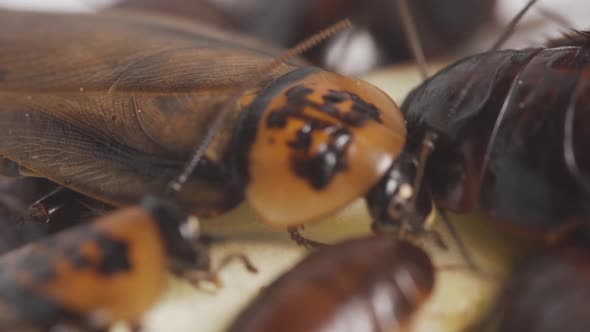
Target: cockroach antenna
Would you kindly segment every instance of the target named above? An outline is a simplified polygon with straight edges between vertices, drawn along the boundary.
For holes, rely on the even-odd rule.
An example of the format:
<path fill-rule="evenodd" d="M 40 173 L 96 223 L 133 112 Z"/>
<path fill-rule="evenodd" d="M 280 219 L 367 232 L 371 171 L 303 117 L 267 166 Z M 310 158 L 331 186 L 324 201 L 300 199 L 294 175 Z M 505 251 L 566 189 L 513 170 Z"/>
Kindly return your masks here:
<path fill-rule="evenodd" d="M 577 107 L 577 103 L 576 102 L 582 93 L 586 92 L 584 84 L 579 84 L 567 108 L 564 121 L 564 132 L 563 147 L 564 159 L 568 170 L 572 177 L 577 180 L 578 185 L 587 197 L 590 197 L 590 183 L 588 179 L 584 177 L 576 159 L 574 148 L 574 130 L 575 118 Z"/>
<path fill-rule="evenodd" d="M 525 6 L 518 13 L 511 21 L 502 34 L 496 41 L 490 49 L 490 51 L 495 51 L 500 49 L 505 43 L 513 34 L 517 25 L 521 21 L 524 16 L 530 9 L 538 0 L 529 0 Z"/>
<path fill-rule="evenodd" d="M 479 186 L 480 188 L 491 156 L 492 149 L 500 127 L 509 104 L 512 97 L 512 91 L 514 90 L 511 86 L 509 94 L 505 100 L 501 110 L 497 118 L 493 128 L 487 145 L 482 164 L 479 182 Z M 494 44 L 491 49 L 491 51 L 498 50 L 508 39 L 513 33 L 516 26 L 533 5 L 538 1 L 536 0 L 529 0 L 525 6 L 512 20 L 499 39 Z M 518 76 L 512 84 L 512 85 L 517 84 Z"/>
<path fill-rule="evenodd" d="M 395 2 L 402 21 L 402 26 L 405 32 L 408 45 L 414 57 L 420 71 L 421 75 L 424 81 L 429 77 L 426 58 L 423 49 L 417 30 L 416 26 L 414 23 L 407 0 L 396 0 Z"/>
<path fill-rule="evenodd" d="M 426 61 L 416 28 L 413 22 L 412 17 L 407 0 L 397 0 L 396 2 L 407 38 L 408 43 L 411 49 L 422 76 L 425 81 L 428 77 Z M 414 197 L 417 196 L 421 186 L 427 160 L 434 147 L 434 142 L 436 138 L 436 133 L 432 132 L 427 132 L 423 140 L 418 162 L 418 175 L 414 184 L 415 188 Z M 494 51 L 500 48 L 508 39 L 513 33 L 516 26 L 522 18 L 538 0 L 529 0 L 526 5 L 512 20 L 498 40 L 491 47 L 490 51 Z M 468 265 L 475 270 L 479 270 L 473 259 L 466 249 L 457 232 L 453 225 L 445 214 L 443 221 L 451 236 L 457 244 L 458 248 Z M 473 79 L 466 83 L 460 92 L 457 100 L 449 110 L 449 119 L 462 104 L 473 86 Z M 494 139 L 503 115 L 502 111 L 499 116 L 491 136 L 486 153 L 482 170 L 484 171 Z M 504 106 L 506 109 L 507 102 Z"/>
<path fill-rule="evenodd" d="M 303 53 L 343 30 L 349 28 L 353 25 L 349 19 L 345 19 L 317 33 L 290 49 L 286 51 L 270 63 L 255 72 L 252 79 L 244 82 L 239 86 L 235 93 L 228 98 L 213 121 L 201 143 L 196 148 L 193 153 L 191 158 L 186 165 L 182 173 L 168 183 L 166 194 L 180 191 L 203 157 L 206 150 L 213 140 L 223 127 L 226 118 L 243 93 L 257 85 L 263 79 L 264 75 L 286 61 Z"/>

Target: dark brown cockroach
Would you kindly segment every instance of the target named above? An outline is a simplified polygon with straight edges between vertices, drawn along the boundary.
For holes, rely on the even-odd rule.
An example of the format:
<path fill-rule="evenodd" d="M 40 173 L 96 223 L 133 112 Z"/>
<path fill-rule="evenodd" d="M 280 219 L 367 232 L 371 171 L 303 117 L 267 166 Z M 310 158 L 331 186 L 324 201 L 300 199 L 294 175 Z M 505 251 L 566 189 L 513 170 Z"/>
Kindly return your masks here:
<path fill-rule="evenodd" d="M 118 206 L 136 203 L 146 193 L 161 193 L 172 178 L 177 175 L 198 142 L 208 135 L 208 128 L 219 109 L 257 71 L 267 67 L 277 54 L 275 50 L 262 48 L 261 44 L 200 25 L 178 24 L 150 17 L 127 15 L 82 15 L 0 12 L 0 154 L 18 164 L 20 168 L 104 202 Z M 211 216 L 232 208 L 245 197 L 262 219 L 270 224 L 283 227 L 296 226 L 332 213 L 365 194 L 386 172 L 404 144 L 405 130 L 403 119 L 395 104 L 386 94 L 367 83 L 299 64 L 283 62 L 264 73 L 255 86 L 239 96 L 197 167 L 174 198 L 182 208 L 201 216 Z"/>
<path fill-rule="evenodd" d="M 508 281 L 492 309 L 482 320 L 468 330 L 470 331 L 542 332 L 565 331 L 579 332 L 587 331 L 590 324 L 590 224 L 586 221 L 571 224 L 552 235 L 546 249 L 527 258 L 517 269 Z"/>
<path fill-rule="evenodd" d="M 393 239 L 389 234 L 349 240 L 312 253 L 297 265 L 266 288 L 262 292 L 233 323 L 230 332 L 310 331 L 404 331 L 412 321 L 411 316 L 431 294 L 435 283 L 435 269 L 428 255 L 419 247 L 407 241 Z"/>
<path fill-rule="evenodd" d="M 198 221 L 179 211 L 174 204 L 168 203 L 165 199 L 147 196 L 140 206 L 128 207 L 102 217 L 91 223 L 77 226 L 45 239 L 27 245 L 0 257 L 0 330 L 5 331 L 59 331 L 58 327 L 68 331 L 106 331 L 115 321 L 125 321 L 136 324 L 144 313 L 158 298 L 164 288 L 168 269 L 194 282 L 202 280 L 216 281 L 216 272 L 209 270 L 208 241 L 198 233 Z M 242 259 L 250 270 L 256 271 L 243 256 L 233 255 L 226 258 L 225 263 L 234 258 Z"/>
<path fill-rule="evenodd" d="M 402 107 L 409 135 L 403 153 L 379 187 L 367 196 L 372 213 L 385 226 L 401 223 L 412 229 L 421 229 L 423 213 L 416 215 L 415 211 L 423 210 L 419 202 L 433 200 L 440 209 L 464 213 L 479 207 L 485 214 L 530 234 L 545 233 L 572 218 L 587 216 L 590 211 L 587 186 L 590 160 L 585 152 L 590 115 L 590 34 L 583 32 L 574 32 L 571 36 L 542 48 L 492 51 L 465 58 L 439 72 L 410 93 Z M 384 200 L 393 202 L 386 211 L 382 209 Z"/>
<path fill-rule="evenodd" d="M 222 3 L 214 1 L 168 0 L 127 0 L 118 4 L 119 8 L 145 9 L 199 19 L 206 13 L 213 12 L 218 14 L 208 15 L 210 19 L 221 16 L 218 12 L 224 13 L 227 19 L 218 20 L 217 24 L 221 24 L 226 27 L 230 26 L 283 47 L 288 47 L 327 26 L 347 17 L 351 18 L 356 25 L 352 29 L 344 33 L 336 40 L 309 51 L 305 56 L 317 64 L 347 71 L 364 69 L 410 58 L 410 54 L 405 42 L 404 35 L 394 0 L 372 0 L 368 1 L 346 0 L 259 0 L 245 2 L 241 0 L 226 1 Z M 494 0 L 448 0 L 443 2 L 435 0 L 415 0 L 410 3 L 416 18 L 419 34 L 425 45 L 425 51 L 429 56 L 449 51 L 449 45 L 457 45 L 471 36 L 471 32 L 490 18 L 493 12 Z M 345 56 L 336 56 L 351 50 L 354 41 L 362 40 L 363 57 L 348 66 L 342 66 Z M 359 67 L 361 61 L 367 62 Z"/>

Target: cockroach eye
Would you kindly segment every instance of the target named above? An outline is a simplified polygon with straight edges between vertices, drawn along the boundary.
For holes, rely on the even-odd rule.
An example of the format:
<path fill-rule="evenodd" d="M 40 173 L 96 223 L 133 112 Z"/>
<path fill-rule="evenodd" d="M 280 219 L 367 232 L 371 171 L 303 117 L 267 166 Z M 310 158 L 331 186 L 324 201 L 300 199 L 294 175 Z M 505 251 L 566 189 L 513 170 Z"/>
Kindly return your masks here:
<path fill-rule="evenodd" d="M 186 221 L 180 224 L 179 226 L 179 230 L 183 238 L 187 239 L 188 240 L 195 240 L 199 238 L 200 232 L 200 223 L 198 218 L 192 215 L 187 217 Z"/>
<path fill-rule="evenodd" d="M 393 219 L 400 220 L 404 218 L 404 215 L 410 211 L 410 206 L 409 206 L 411 198 L 413 197 L 414 191 L 413 187 L 407 183 L 401 184 L 397 193 L 392 197 L 390 202 L 388 206 L 388 212 Z"/>

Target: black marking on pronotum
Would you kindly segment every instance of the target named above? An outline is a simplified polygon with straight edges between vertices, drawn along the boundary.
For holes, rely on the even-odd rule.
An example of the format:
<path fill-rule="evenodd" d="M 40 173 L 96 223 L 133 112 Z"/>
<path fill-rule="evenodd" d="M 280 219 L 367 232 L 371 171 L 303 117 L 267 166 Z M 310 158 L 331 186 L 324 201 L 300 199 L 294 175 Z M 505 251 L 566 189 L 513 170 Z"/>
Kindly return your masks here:
<path fill-rule="evenodd" d="M 352 134 L 345 128 L 339 127 L 330 133 L 330 139 L 327 144 L 323 145 L 318 154 L 310 155 L 308 150 L 298 149 L 294 149 L 295 151 L 291 158 L 291 164 L 295 174 L 308 180 L 314 189 L 320 190 L 326 187 L 337 172 L 345 170 L 347 166 L 346 157 L 345 155 L 347 148 L 352 140 Z"/>
<path fill-rule="evenodd" d="M 306 179 L 314 189 L 320 190 L 326 187 L 337 172 L 345 170 L 347 165 L 345 155 L 347 148 L 352 140 L 352 133 L 345 126 L 360 127 L 366 121 L 370 119 L 381 123 L 379 110 L 373 105 L 366 102 L 357 95 L 347 92 L 331 90 L 321 97 L 324 103 L 319 104 L 307 98 L 314 91 L 303 84 L 300 84 L 289 89 L 286 93 L 289 102 L 283 108 L 273 111 L 269 116 L 266 124 L 269 129 L 284 128 L 289 118 L 299 119 L 305 123 L 297 132 L 295 138 L 286 143 L 292 149 L 294 153 L 291 159 L 291 166 L 296 175 Z M 327 132 L 330 138 L 327 144 L 318 147 L 319 151 L 312 154 L 309 150 L 313 143 L 313 131 L 322 131 Z M 307 107 L 321 111 L 322 114 L 330 116 L 334 121 L 324 119 L 303 111 Z M 337 105 L 346 102 L 348 99 L 352 104 L 349 112 L 340 112 Z"/>
<path fill-rule="evenodd" d="M 93 270 L 100 275 L 111 275 L 128 271 L 132 266 L 129 255 L 128 244 L 123 241 L 111 238 L 108 234 L 98 229 L 91 227 L 80 232 L 45 239 L 40 242 L 31 250 L 24 248 L 28 251 L 23 252 L 12 261 L 4 261 L 0 267 L 0 277 L 9 270 L 30 273 L 34 281 L 38 283 L 47 283 L 59 277 L 55 268 L 56 260 L 62 259 L 66 261 L 76 270 Z M 96 246 L 100 253 L 100 257 L 96 258 L 87 256 L 79 250 L 83 244 L 91 244 Z"/>
<path fill-rule="evenodd" d="M 74 267 L 78 269 L 83 269 L 88 268 L 93 265 L 92 264 L 92 260 L 79 251 L 79 248 L 71 251 L 68 251 L 64 252 L 64 255 L 72 265 Z"/>
<path fill-rule="evenodd" d="M 324 103 L 318 103 L 308 99 L 308 96 L 313 93 L 312 89 L 307 87 L 303 84 L 299 84 L 289 89 L 286 93 L 288 103 L 282 108 L 272 111 L 267 118 L 267 128 L 272 129 L 276 128 L 280 129 L 284 128 L 289 118 L 294 118 L 310 124 L 315 129 L 322 129 L 343 123 L 353 127 L 361 127 L 366 121 L 371 120 L 381 123 L 380 112 L 377 107 L 365 101 L 357 95 L 349 92 L 331 90 L 326 94 L 322 96 Z M 307 107 L 318 110 L 323 114 L 328 115 L 336 121 L 330 121 L 323 118 L 316 117 L 312 114 L 303 111 Z M 341 113 L 336 105 L 344 102 L 349 99 L 351 103 L 350 111 Z"/>
<path fill-rule="evenodd" d="M 8 71 L 1 68 L 0 69 L 0 81 L 3 81 L 6 77 L 8 72 L 6 72 Z"/>
<path fill-rule="evenodd" d="M 104 275 L 111 275 L 131 270 L 131 263 L 129 257 L 129 246 L 126 242 L 117 240 L 106 236 L 100 236 L 95 239 L 95 242 L 102 256 L 97 268 L 98 272 Z"/>
<path fill-rule="evenodd" d="M 231 153 L 233 168 L 238 181 L 243 185 L 247 184 L 249 177 L 249 173 L 248 169 L 250 148 L 255 141 L 261 117 L 270 102 L 289 85 L 301 80 L 307 76 L 321 69 L 313 67 L 300 67 L 274 80 L 265 87 L 260 92 L 248 108 L 241 112 L 236 131 L 233 136 L 232 149 Z"/>

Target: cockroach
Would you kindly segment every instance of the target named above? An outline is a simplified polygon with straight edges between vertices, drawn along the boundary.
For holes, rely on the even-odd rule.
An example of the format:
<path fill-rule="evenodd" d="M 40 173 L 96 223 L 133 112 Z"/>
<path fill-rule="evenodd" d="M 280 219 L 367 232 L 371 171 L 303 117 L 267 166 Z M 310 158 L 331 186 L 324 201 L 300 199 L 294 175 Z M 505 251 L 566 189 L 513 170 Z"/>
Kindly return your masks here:
<path fill-rule="evenodd" d="M 491 310 L 468 331 L 539 332 L 566 331 L 578 332 L 587 331 L 590 321 L 588 310 L 590 306 L 590 230 L 590 224 L 587 219 L 583 221 L 573 222 L 555 232 L 546 238 L 547 247 L 529 257 L 519 265 L 504 287 Z"/>
<path fill-rule="evenodd" d="M 181 208 L 200 216 L 211 216 L 232 209 L 245 197 L 263 221 L 278 227 L 294 227 L 330 214 L 362 196 L 385 174 L 405 142 L 404 121 L 395 103 L 383 92 L 367 83 L 303 65 L 297 61 L 281 62 L 264 73 L 252 88 L 237 96 L 216 135 L 210 138 L 208 129 L 217 117 L 221 105 L 226 104 L 252 76 L 253 71 L 265 69 L 277 54 L 275 50 L 262 48 L 261 44 L 201 25 L 181 24 L 151 17 L 109 14 L 87 15 L 0 12 L 0 154 L 27 171 L 114 206 L 133 205 L 146 193 L 161 193 L 173 177 L 177 175 L 198 142 L 211 138 L 195 170 L 186 176 L 182 190 L 173 196 Z"/>
<path fill-rule="evenodd" d="M 412 321 L 411 316 L 431 294 L 435 283 L 435 269 L 428 255 L 421 248 L 406 240 L 392 238 L 390 233 L 350 240 L 313 252 L 293 268 L 270 285 L 241 313 L 228 330 L 232 332 L 303 331 L 404 331 Z"/>
<path fill-rule="evenodd" d="M 175 205 L 163 198 L 146 196 L 141 205 L 124 208 L 100 218 L 91 223 L 76 226 L 51 237 L 27 245 L 0 257 L 0 328 L 4 331 L 55 331 L 58 327 L 71 329 L 75 331 L 106 331 L 116 320 L 136 324 L 143 313 L 154 303 L 165 286 L 166 274 L 168 270 L 195 282 L 202 280 L 216 281 L 215 272 L 209 269 L 208 243 L 199 234 L 198 221 L 181 212 Z M 235 255 L 226 257 L 226 262 L 233 258 L 241 258 L 248 268 L 255 271 L 244 256 Z"/>
<path fill-rule="evenodd" d="M 414 212 L 424 210 L 416 196 L 427 202 L 432 198 L 439 209 L 465 213 L 478 207 L 488 216 L 526 234 L 535 235 L 548 232 L 571 219 L 588 215 L 590 211 L 587 180 L 590 163 L 584 148 L 588 126 L 590 83 L 590 34 L 586 32 L 575 32 L 561 40 L 552 42 L 545 47 L 516 50 L 494 50 L 462 59 L 431 77 L 409 94 L 402 107 L 409 135 L 404 150 L 378 188 L 368 195 L 372 213 L 383 227 L 395 227 L 401 222 L 407 228 L 420 230 L 422 214 Z M 383 201 L 395 202 L 383 211 Z M 526 9 L 534 4 L 531 0 Z"/>
<path fill-rule="evenodd" d="M 307 52 L 306 57 L 316 64 L 348 72 L 367 70 L 377 66 L 408 59 L 411 55 L 405 42 L 404 33 L 395 4 L 395 0 L 374 0 L 368 1 L 346 0 L 259 0 L 246 2 L 239 0 L 222 1 L 162 0 L 126 0 L 117 4 L 117 8 L 126 8 L 156 11 L 179 16 L 200 19 L 206 14 L 209 22 L 235 28 L 283 47 L 288 47 L 327 26 L 348 17 L 356 24 L 353 28 L 343 33 L 336 39 Z M 491 18 L 495 0 L 448 0 L 443 3 L 436 0 L 414 0 L 411 4 L 421 39 L 424 40 L 426 55 L 434 55 L 449 51 L 449 45 L 458 45 L 471 36 L 471 32 Z M 363 56 L 354 61 L 347 61 L 346 54 L 354 48 L 355 42 Z"/>

